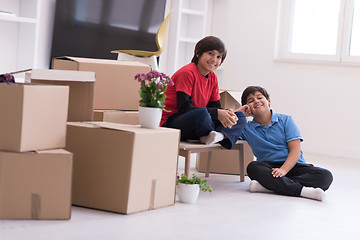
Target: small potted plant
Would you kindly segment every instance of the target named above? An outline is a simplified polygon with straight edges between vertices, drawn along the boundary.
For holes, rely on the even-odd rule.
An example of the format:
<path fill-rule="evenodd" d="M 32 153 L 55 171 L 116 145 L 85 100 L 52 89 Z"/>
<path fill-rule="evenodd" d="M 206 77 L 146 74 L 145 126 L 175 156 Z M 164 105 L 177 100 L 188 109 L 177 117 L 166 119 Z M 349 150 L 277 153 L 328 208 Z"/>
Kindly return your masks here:
<path fill-rule="evenodd" d="M 179 201 L 185 203 L 195 203 L 198 197 L 200 189 L 201 190 L 207 193 L 207 191 L 211 193 L 213 189 L 212 188 L 212 187 L 207 185 L 207 180 L 203 180 L 194 174 L 193 175 L 191 179 L 189 178 L 184 174 L 182 174 L 181 177 L 177 175 L 177 193 L 179 197 Z"/>
<path fill-rule="evenodd" d="M 174 84 L 170 77 L 163 73 L 153 70 L 147 73 L 140 73 L 135 76 L 135 80 L 141 83 L 139 91 L 140 96 L 139 107 L 139 113 L 140 123 L 142 127 L 150 128 L 154 128 L 158 127 L 161 119 L 162 111 L 165 107 L 164 102 L 166 97 L 165 92 L 167 89 L 167 85 L 172 86 Z"/>

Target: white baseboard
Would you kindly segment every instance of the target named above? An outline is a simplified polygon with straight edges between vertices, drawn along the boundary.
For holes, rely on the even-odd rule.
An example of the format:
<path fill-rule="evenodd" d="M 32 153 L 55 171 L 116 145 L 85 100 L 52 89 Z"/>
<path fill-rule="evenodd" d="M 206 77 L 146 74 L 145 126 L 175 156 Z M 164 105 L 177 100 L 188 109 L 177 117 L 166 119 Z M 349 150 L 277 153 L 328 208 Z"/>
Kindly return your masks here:
<path fill-rule="evenodd" d="M 339 157 L 347 158 L 358 159 L 360 160 L 360 149 L 350 148 L 341 147 L 334 145 L 336 146 L 332 146 L 317 144 L 302 144 L 302 149 L 304 153 L 314 153 Z"/>

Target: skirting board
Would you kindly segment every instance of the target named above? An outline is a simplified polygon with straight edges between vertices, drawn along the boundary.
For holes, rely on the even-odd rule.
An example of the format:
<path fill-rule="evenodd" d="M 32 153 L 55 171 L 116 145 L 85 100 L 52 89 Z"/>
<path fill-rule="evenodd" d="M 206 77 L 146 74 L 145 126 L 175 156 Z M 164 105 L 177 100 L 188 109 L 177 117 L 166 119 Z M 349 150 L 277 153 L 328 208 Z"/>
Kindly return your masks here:
<path fill-rule="evenodd" d="M 302 144 L 302 151 L 306 154 L 307 152 L 312 153 L 316 153 L 320 154 L 333 156 L 338 157 L 350 158 L 355 159 L 359 159 L 360 161 L 360 149 L 340 147 L 336 145 L 335 146 L 316 144 Z"/>

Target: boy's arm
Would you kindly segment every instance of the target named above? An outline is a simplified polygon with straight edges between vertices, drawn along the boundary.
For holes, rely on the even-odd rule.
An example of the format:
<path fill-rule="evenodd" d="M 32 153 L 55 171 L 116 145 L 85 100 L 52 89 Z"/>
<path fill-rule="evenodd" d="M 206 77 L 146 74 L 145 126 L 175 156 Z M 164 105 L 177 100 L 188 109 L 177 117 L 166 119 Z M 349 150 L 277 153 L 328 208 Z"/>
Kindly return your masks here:
<path fill-rule="evenodd" d="M 234 111 L 235 112 L 243 112 L 246 117 L 253 116 L 250 108 L 248 105 L 244 105 Z"/>
<path fill-rule="evenodd" d="M 274 168 L 272 169 L 272 173 L 273 177 L 282 177 L 286 175 L 295 165 L 300 157 L 301 146 L 300 145 L 300 139 L 296 139 L 289 142 L 288 143 L 289 150 L 289 154 L 286 160 L 283 165 L 279 168 Z"/>

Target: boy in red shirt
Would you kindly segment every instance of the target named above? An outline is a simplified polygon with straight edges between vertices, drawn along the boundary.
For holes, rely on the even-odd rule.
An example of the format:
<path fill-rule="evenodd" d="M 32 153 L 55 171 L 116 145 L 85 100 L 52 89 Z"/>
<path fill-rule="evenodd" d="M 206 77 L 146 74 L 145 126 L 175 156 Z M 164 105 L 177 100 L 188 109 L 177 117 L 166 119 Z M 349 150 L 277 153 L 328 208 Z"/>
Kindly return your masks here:
<path fill-rule="evenodd" d="M 166 92 L 165 108 L 160 125 L 165 127 L 181 129 L 181 141 L 192 140 L 199 140 L 203 143 L 208 144 L 220 143 L 224 148 L 231 149 L 241 134 L 246 122 L 246 116 L 241 112 L 235 112 L 231 109 L 225 109 L 221 108 L 218 82 L 216 74 L 214 72 L 222 63 L 226 56 L 226 51 L 224 43 L 218 38 L 213 36 L 208 36 L 199 41 L 195 46 L 194 55 L 191 63 L 186 65 L 177 71 L 172 77 L 175 86 L 169 86 Z"/>

